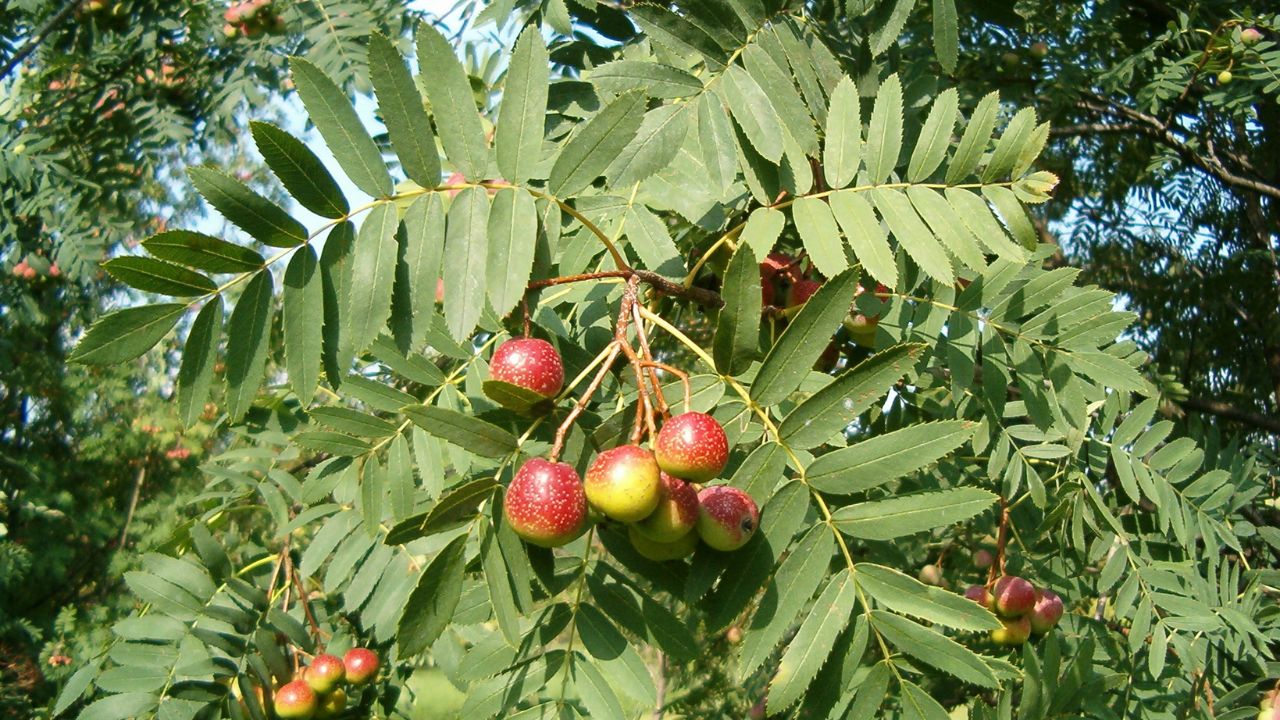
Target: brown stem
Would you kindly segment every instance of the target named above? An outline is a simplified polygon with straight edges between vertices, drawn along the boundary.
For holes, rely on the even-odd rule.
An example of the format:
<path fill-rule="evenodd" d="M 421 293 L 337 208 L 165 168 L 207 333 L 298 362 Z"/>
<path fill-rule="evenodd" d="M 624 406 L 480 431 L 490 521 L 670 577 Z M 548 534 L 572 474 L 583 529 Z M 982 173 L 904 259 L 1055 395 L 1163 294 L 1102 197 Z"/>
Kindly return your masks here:
<path fill-rule="evenodd" d="M 562 450 L 567 433 L 572 424 L 585 408 L 587 404 L 603 382 L 611 368 L 612 364 L 621 350 L 616 341 L 611 342 L 612 347 L 595 376 L 557 430 L 552 448 L 549 454 L 549 459 L 552 463 L 557 461 Z"/>
<path fill-rule="evenodd" d="M 651 436 L 656 432 L 652 404 L 646 385 L 640 359 L 632 347 L 626 335 L 636 303 L 636 290 L 641 278 L 633 274 L 628 279 L 623 295 L 615 331 L 615 340 L 632 365 L 636 376 L 638 396 L 637 415 L 631 438 L 632 444 L 639 444 L 644 429 L 647 425 Z"/>
<path fill-rule="evenodd" d="M 526 286 L 528 290 L 535 290 L 562 284 L 613 278 L 636 278 L 660 292 L 669 295 L 686 299 L 705 306 L 716 308 L 722 307 L 724 303 L 722 297 L 714 291 L 696 287 L 686 287 L 654 272 L 638 269 L 599 271 L 532 281 Z"/>
<path fill-rule="evenodd" d="M 305 592 L 305 588 L 297 571 L 290 562 L 291 575 L 306 617 L 311 628 L 312 634 L 319 644 L 323 633 L 314 616 L 308 599 Z"/>
<path fill-rule="evenodd" d="M 632 305 L 633 317 L 641 349 L 643 364 L 647 367 L 649 380 L 652 386 L 657 407 L 664 419 L 670 418 L 670 410 L 662 390 L 655 368 L 656 364 L 654 360 L 642 317 L 639 312 L 638 306 Z"/>
<path fill-rule="evenodd" d="M 1009 515 L 1009 508 L 1007 500 L 1001 495 L 1000 500 L 1001 510 L 1000 523 L 997 540 L 996 560 L 992 565 L 989 571 L 988 585 L 993 584 L 997 577 L 1005 575 L 1006 559 L 1006 546 L 1008 537 Z"/>
<path fill-rule="evenodd" d="M 691 387 L 688 374 L 681 370 L 665 363 L 650 360 L 646 360 L 641 363 L 652 371 L 655 368 L 675 375 L 681 382 L 683 387 L 683 401 L 686 413 L 689 411 L 691 403 Z M 657 391 L 660 397 L 661 395 L 660 387 Z"/>
<path fill-rule="evenodd" d="M 126 515 L 117 546 L 122 549 L 124 548 L 128 532 L 144 482 L 146 474 L 146 462 L 145 459 L 140 468 L 135 481 Z"/>
<path fill-rule="evenodd" d="M 654 720 L 662 720 L 664 714 L 666 701 L 667 670 L 665 654 L 659 651 L 657 656 L 658 666 L 656 705 L 654 712 Z"/>
<path fill-rule="evenodd" d="M 522 298 L 523 337 L 527 339 L 531 334 L 531 321 L 527 295 Z"/>

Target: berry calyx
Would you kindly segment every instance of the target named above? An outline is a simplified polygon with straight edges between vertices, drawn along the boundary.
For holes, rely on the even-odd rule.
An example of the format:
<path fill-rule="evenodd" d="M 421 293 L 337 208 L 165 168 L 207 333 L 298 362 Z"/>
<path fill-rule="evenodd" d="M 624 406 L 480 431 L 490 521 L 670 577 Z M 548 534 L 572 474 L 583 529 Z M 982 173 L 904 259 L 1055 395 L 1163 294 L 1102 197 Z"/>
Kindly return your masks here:
<path fill-rule="evenodd" d="M 657 435 L 654 445 L 654 454 L 660 468 L 671 475 L 695 482 L 704 482 L 717 476 L 728 462 L 728 439 L 721 425 L 712 416 L 699 412 L 685 412 L 666 421 Z"/>
<path fill-rule="evenodd" d="M 584 478 L 584 488 L 587 500 L 591 505 L 611 519 L 629 523 L 641 520 L 653 512 L 659 503 L 661 482 L 659 465 L 651 452 L 636 445 L 624 445 L 600 453 L 591 464 Z"/>
<path fill-rule="evenodd" d="M 560 355 L 548 341 L 535 338 L 520 338 L 504 342 L 495 352 L 490 364 L 490 375 L 491 379 L 515 385 L 532 391 L 545 398 L 551 398 L 557 395 L 563 386 L 564 372 Z"/>
<path fill-rule="evenodd" d="M 580 535 L 587 523 L 587 500 L 579 476 L 572 466 L 534 457 L 524 464 L 514 476 L 506 492 L 503 509 L 505 520 L 515 533 L 525 541 L 543 547 L 556 547 L 566 544 Z"/>
<path fill-rule="evenodd" d="M 1036 592 L 1031 583 L 1021 577 L 1013 576 L 1000 576 L 992 587 L 991 596 L 991 609 L 1004 618 L 1017 618 L 1025 615 L 1034 608 L 1036 601 Z"/>
<path fill-rule="evenodd" d="M 1030 620 L 1026 617 L 1017 618 L 1000 618 L 1003 627 L 990 631 L 990 640 L 997 645 L 1012 647 L 1023 644 L 1029 639 L 1031 632 Z"/>
<path fill-rule="evenodd" d="M 733 551 L 746 544 L 759 526 L 759 512 L 755 502 L 747 493 L 737 488 L 726 486 L 707 487 L 698 493 L 699 515 L 697 526 L 698 536 L 709 546 L 720 551 Z"/>
<path fill-rule="evenodd" d="M 380 663 L 378 655 L 374 652 L 365 648 L 353 648 L 346 653 L 343 658 L 345 669 L 345 681 L 354 685 L 363 685 L 369 682 L 376 676 Z"/>
<path fill-rule="evenodd" d="M 661 475 L 660 497 L 657 507 L 651 514 L 634 525 L 635 529 L 642 535 L 653 541 L 667 543 L 674 542 L 691 533 L 696 526 L 699 512 L 697 493 L 690 484 L 663 471 Z"/>
<path fill-rule="evenodd" d="M 274 709 L 277 716 L 285 720 L 304 719 L 311 718 L 315 713 L 318 705 L 316 694 L 304 680 L 293 680 L 283 685 L 276 691 L 274 699 Z"/>
<path fill-rule="evenodd" d="M 315 657 L 306 671 L 305 679 L 308 685 L 317 693 L 324 694 L 333 691 L 345 676 L 345 667 L 342 659 L 330 654 L 322 654 Z"/>
<path fill-rule="evenodd" d="M 634 525 L 628 528 L 628 537 L 634 549 L 644 558 L 658 562 L 677 560 L 691 555 L 696 548 L 698 540 L 697 533 L 689 533 L 673 542 L 665 543 L 652 540 L 637 531 Z"/>
<path fill-rule="evenodd" d="M 1060 597 L 1050 589 L 1039 589 L 1037 593 L 1037 598 L 1029 617 L 1032 632 L 1036 635 L 1043 635 L 1055 627 L 1064 613 L 1064 606 Z"/>

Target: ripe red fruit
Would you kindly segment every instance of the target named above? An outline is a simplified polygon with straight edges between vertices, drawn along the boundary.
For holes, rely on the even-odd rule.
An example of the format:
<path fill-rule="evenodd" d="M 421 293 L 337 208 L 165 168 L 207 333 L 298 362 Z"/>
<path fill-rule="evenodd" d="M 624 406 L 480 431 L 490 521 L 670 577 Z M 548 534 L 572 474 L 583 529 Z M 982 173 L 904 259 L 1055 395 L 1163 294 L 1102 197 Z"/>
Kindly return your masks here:
<path fill-rule="evenodd" d="M 658 506 L 661 482 L 659 466 L 652 452 L 635 445 L 624 445 L 600 453 L 591 464 L 584 479 L 584 490 L 589 504 L 614 520 L 631 523 L 644 519 Z"/>
<path fill-rule="evenodd" d="M 1031 632 L 1030 620 L 1026 616 L 1017 618 L 1001 618 L 1002 628 L 990 631 L 990 638 L 993 643 L 1004 646 L 1015 646 L 1023 644 L 1029 639 Z"/>
<path fill-rule="evenodd" d="M 305 679 L 308 685 L 316 692 L 321 694 L 330 693 L 345 676 L 345 667 L 342 659 L 330 654 L 322 654 L 315 657 L 306 671 Z"/>
<path fill-rule="evenodd" d="M 524 464 L 515 475 L 507 490 L 503 508 L 505 520 L 515 533 L 527 542 L 544 547 L 555 547 L 566 544 L 580 535 L 587 522 L 587 502 L 579 476 L 572 466 L 534 457 Z"/>
<path fill-rule="evenodd" d="M 991 609 L 1001 616 L 1008 618 L 1016 618 L 1025 615 L 1034 608 L 1036 601 L 1036 593 L 1034 587 L 1025 579 L 1015 576 L 1003 576 L 997 579 L 992 589 Z"/>
<path fill-rule="evenodd" d="M 338 716 L 345 710 L 347 703 L 347 696 L 345 691 L 339 688 L 334 690 L 320 699 L 319 706 L 316 713 L 316 718 L 333 718 Z"/>
<path fill-rule="evenodd" d="M 522 338 L 506 341 L 495 351 L 490 366 L 490 378 L 528 389 L 546 398 L 553 398 L 563 388 L 564 372 L 560 355 L 548 341 L 534 338 Z"/>
<path fill-rule="evenodd" d="M 362 685 L 368 683 L 376 676 L 379 666 L 379 659 L 377 654 L 365 648 L 353 648 L 346 653 L 343 658 L 345 669 L 345 680 L 349 683 L 355 685 Z"/>
<path fill-rule="evenodd" d="M 985 607 L 989 607 L 991 602 L 991 595 L 985 586 L 981 585 L 972 585 L 964 593 L 964 597 L 980 604 Z"/>
<path fill-rule="evenodd" d="M 800 278 L 798 267 L 798 259 L 784 253 L 777 252 L 768 254 L 764 262 L 760 263 L 762 279 L 774 280 L 779 278 L 789 281 L 794 281 Z"/>
<path fill-rule="evenodd" d="M 788 294 L 787 303 L 787 307 L 792 307 L 806 303 L 815 292 L 821 287 L 822 283 L 818 281 L 807 279 L 802 279 L 795 282 L 791 287 Z"/>
<path fill-rule="evenodd" d="M 687 412 L 671 418 L 664 423 L 656 438 L 654 445 L 654 454 L 660 468 L 671 475 L 695 482 L 704 482 L 717 476 L 728 462 L 728 439 L 721 425 L 712 416 L 698 412 Z"/>
<path fill-rule="evenodd" d="M 317 707 L 317 698 L 315 693 L 309 685 L 303 680 L 294 680 L 285 684 L 276 691 L 274 699 L 274 708 L 277 716 L 286 720 L 311 718 L 315 714 Z"/>
<path fill-rule="evenodd" d="M 656 509 L 648 516 L 634 525 L 635 529 L 644 536 L 656 542 L 671 543 L 692 532 L 696 525 L 698 517 L 698 502 L 697 493 L 688 482 L 661 472 L 660 499 Z"/>
<path fill-rule="evenodd" d="M 1036 592 L 1037 598 L 1029 617 L 1032 632 L 1037 635 L 1043 635 L 1056 626 L 1063 614 L 1064 608 L 1061 598 L 1055 593 L 1048 589 L 1041 589 Z"/>
<path fill-rule="evenodd" d="M 763 272 L 761 278 L 762 302 L 763 306 L 771 306 L 775 304 L 775 290 L 772 281 L 764 277 Z"/>
<path fill-rule="evenodd" d="M 755 502 L 748 494 L 737 488 L 726 486 L 716 486 L 703 489 L 698 495 L 699 505 L 698 534 L 706 545 L 718 550 L 727 551 L 736 550 L 748 542 L 759 525 L 759 512 Z"/>

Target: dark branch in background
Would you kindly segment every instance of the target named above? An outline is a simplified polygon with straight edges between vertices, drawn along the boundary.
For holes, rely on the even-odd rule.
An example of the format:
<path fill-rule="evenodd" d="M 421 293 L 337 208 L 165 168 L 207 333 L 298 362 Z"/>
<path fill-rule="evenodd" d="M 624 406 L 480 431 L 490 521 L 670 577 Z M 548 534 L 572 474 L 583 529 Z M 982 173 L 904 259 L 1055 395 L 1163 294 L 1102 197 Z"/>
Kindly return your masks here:
<path fill-rule="evenodd" d="M 1189 397 L 1179 403 L 1185 408 L 1199 412 L 1206 413 L 1245 424 L 1274 433 L 1280 434 L 1280 419 L 1266 415 L 1220 401 L 1194 397 Z"/>
<path fill-rule="evenodd" d="M 1227 166 L 1210 146 L 1208 153 L 1202 153 L 1185 142 L 1174 130 L 1184 131 L 1175 125 L 1164 122 L 1153 116 L 1093 94 L 1089 94 L 1076 105 L 1096 115 L 1122 118 L 1129 122 L 1117 123 L 1089 123 L 1052 129 L 1050 134 L 1059 136 L 1086 135 L 1104 133 L 1134 133 L 1147 136 L 1173 150 L 1187 162 L 1228 186 L 1280 200 L 1280 188 L 1250 177 L 1245 177 Z M 1226 155 L 1234 164 L 1247 171 L 1251 168 L 1248 162 L 1231 154 Z"/>
<path fill-rule="evenodd" d="M 64 6 L 44 23 L 30 38 L 0 69 L 0 79 L 7 77 L 9 73 L 35 51 L 47 36 L 56 29 L 72 15 L 79 4 L 79 0 L 68 0 Z"/>

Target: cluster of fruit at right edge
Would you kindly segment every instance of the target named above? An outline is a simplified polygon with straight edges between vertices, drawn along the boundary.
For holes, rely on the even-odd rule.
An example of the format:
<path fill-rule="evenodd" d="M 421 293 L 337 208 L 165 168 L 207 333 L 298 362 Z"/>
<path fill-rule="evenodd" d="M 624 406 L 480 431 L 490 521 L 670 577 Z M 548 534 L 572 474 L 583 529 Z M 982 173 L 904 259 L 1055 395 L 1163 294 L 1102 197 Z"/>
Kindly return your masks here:
<path fill-rule="evenodd" d="M 1038 637 L 1047 633 L 1057 625 L 1064 612 L 1063 602 L 1057 594 L 1046 588 L 1037 588 L 1024 578 L 1010 575 L 1002 575 L 989 585 L 973 585 L 965 591 L 964 596 L 987 607 L 999 617 L 1002 627 L 991 631 L 990 638 L 993 643 L 1003 646 L 1017 646 L 1023 644 L 1033 635 Z"/>
<path fill-rule="evenodd" d="M 256 37 L 264 33 L 279 34 L 285 32 L 286 24 L 283 16 L 274 8 L 274 0 L 241 0 L 228 7 L 223 16 L 226 23 L 223 28 L 223 34 L 228 40 L 240 35 L 247 37 Z"/>
<path fill-rule="evenodd" d="M 1265 693 L 1259 703 L 1259 712 L 1257 716 L 1257 720 L 1280 720 L 1280 708 L 1276 704 L 1277 696 L 1280 695 L 1280 690 L 1273 688 Z"/>
<path fill-rule="evenodd" d="M 589 507 L 615 521 L 627 524 L 630 541 L 639 554 L 654 561 L 675 560 L 692 554 L 699 539 L 716 550 L 733 551 L 745 545 L 759 525 L 759 510 L 748 493 L 726 486 L 698 487 L 723 471 L 728 459 L 728 442 L 724 430 L 712 416 L 697 412 L 687 412 L 667 419 L 654 438 L 652 451 L 637 444 L 626 444 L 598 453 L 582 480 L 572 465 L 541 458 L 531 459 L 518 469 L 507 490 L 503 513 L 508 524 L 525 542 L 544 547 L 559 547 L 579 537 L 589 525 Z M 507 341 L 496 350 L 490 366 L 491 379 L 528 389 L 547 399 L 557 396 L 563 385 L 563 368 L 558 352 L 545 340 L 525 338 Z"/>
<path fill-rule="evenodd" d="M 363 686 L 372 681 L 376 675 L 379 667 L 379 655 L 365 648 L 354 648 L 346 653 L 342 659 L 330 654 L 317 655 L 308 666 L 301 671 L 297 678 L 281 686 L 275 693 L 273 706 L 277 717 L 287 720 L 307 720 L 311 718 L 331 718 L 339 716 L 347 707 L 347 692 L 341 685 Z"/>

